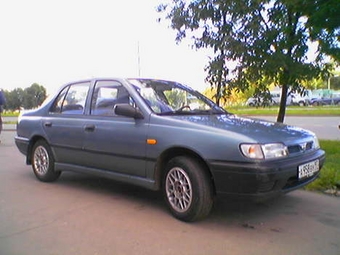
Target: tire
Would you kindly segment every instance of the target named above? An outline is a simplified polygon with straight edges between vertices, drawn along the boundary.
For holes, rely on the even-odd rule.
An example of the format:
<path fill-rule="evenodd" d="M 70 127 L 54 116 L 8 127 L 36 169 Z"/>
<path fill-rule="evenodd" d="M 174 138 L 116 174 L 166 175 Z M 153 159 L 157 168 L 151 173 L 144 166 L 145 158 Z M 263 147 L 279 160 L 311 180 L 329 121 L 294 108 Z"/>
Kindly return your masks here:
<path fill-rule="evenodd" d="M 164 198 L 169 209 L 173 216 L 181 221 L 190 222 L 200 220 L 208 216 L 213 206 L 213 195 L 212 182 L 204 168 L 194 159 L 182 156 L 174 158 L 168 162 L 164 176 L 162 186 Z"/>
<path fill-rule="evenodd" d="M 52 182 L 58 179 L 61 173 L 60 171 L 54 171 L 54 164 L 55 160 L 49 145 L 48 145 L 46 141 L 42 140 L 39 140 L 34 144 L 31 156 L 32 157 L 31 159 L 33 171 L 38 180 L 42 181 L 43 182 Z"/>

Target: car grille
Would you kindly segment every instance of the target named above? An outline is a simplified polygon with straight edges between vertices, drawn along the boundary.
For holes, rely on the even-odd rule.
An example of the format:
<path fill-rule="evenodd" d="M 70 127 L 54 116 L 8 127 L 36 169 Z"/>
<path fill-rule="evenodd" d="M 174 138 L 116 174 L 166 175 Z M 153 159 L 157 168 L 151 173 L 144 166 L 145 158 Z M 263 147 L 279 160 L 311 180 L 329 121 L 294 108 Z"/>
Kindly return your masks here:
<path fill-rule="evenodd" d="M 313 142 L 311 141 L 312 142 L 303 143 L 290 146 L 288 146 L 289 155 L 290 154 L 305 152 L 312 149 L 313 147 Z"/>

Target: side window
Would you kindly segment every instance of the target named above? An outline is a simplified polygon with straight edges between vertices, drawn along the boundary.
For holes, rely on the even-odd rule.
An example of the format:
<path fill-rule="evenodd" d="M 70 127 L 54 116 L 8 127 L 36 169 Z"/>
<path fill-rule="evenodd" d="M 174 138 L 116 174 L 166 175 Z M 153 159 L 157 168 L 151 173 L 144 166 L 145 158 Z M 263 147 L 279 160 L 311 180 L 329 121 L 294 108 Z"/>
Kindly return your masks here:
<path fill-rule="evenodd" d="M 124 103 L 134 105 L 132 99 L 129 95 L 128 91 L 118 82 L 114 81 L 98 81 L 95 86 L 94 92 L 91 104 L 91 115 L 110 116 L 114 116 L 114 108 L 116 104 L 120 104 Z"/>
<path fill-rule="evenodd" d="M 51 110 L 52 113 L 70 114 L 74 114 L 78 115 L 83 114 L 84 111 L 86 98 L 87 96 L 90 83 L 79 83 L 77 84 L 73 84 L 67 87 L 63 90 L 61 92 L 57 98 Z"/>
<path fill-rule="evenodd" d="M 67 87 L 63 89 L 59 94 L 50 110 L 50 113 L 61 113 L 61 110 L 64 99 L 67 92 L 69 88 L 70 87 Z"/>

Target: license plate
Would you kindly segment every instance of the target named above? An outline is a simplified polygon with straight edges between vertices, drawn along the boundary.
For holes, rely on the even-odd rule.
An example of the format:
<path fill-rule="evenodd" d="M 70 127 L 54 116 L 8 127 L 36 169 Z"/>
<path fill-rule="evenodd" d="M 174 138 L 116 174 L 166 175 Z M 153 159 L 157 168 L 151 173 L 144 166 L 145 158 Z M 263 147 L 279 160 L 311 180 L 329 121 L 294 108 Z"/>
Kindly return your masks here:
<path fill-rule="evenodd" d="M 298 169 L 298 176 L 299 180 L 302 179 L 307 178 L 312 176 L 317 172 L 318 172 L 320 168 L 319 167 L 319 160 L 315 160 L 315 161 L 310 162 L 299 166 Z"/>

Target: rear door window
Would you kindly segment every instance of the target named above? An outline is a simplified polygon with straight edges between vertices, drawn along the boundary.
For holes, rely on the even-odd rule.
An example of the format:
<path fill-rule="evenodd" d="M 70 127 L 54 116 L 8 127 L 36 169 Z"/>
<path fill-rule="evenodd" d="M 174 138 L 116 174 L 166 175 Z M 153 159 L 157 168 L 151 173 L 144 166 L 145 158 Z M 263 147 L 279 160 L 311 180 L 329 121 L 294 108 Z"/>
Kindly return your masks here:
<path fill-rule="evenodd" d="M 86 99 L 89 90 L 90 82 L 85 82 L 87 83 L 77 83 L 66 87 L 61 91 L 52 107 L 50 112 L 52 113 L 67 114 L 71 114 L 80 115 L 84 113 Z"/>

